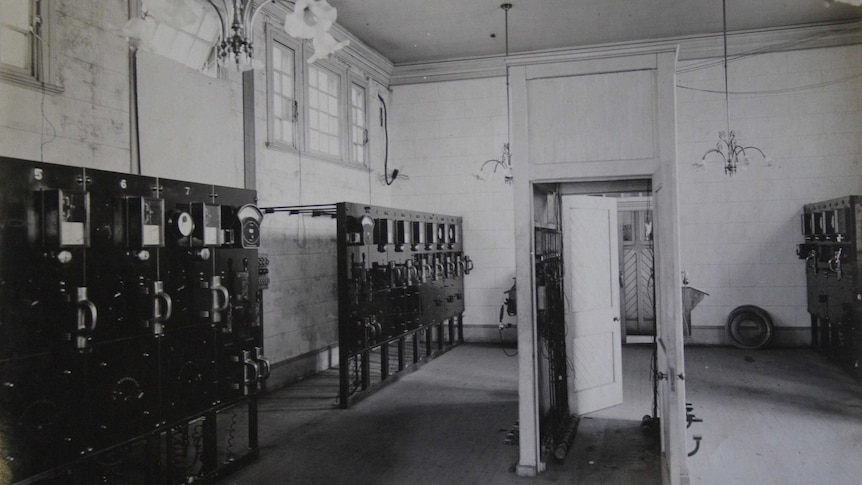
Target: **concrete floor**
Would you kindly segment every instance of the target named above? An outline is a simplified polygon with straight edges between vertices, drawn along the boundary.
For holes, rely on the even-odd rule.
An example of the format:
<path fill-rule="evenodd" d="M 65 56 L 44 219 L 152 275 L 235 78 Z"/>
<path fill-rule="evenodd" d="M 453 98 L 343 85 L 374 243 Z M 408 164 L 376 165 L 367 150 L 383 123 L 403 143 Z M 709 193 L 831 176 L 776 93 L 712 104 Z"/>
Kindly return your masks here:
<path fill-rule="evenodd" d="M 223 479 L 220 484 L 574 484 L 660 484 L 657 444 L 640 432 L 640 418 L 652 410 L 652 392 L 649 376 L 650 347 L 624 345 L 624 404 L 582 417 L 572 450 L 563 462 L 549 461 L 546 472 L 535 478 L 517 477 L 512 471 L 518 456 L 517 446 L 503 443 L 517 420 L 517 358 L 506 356 L 498 346 L 461 345 L 345 410 L 336 409 L 337 371 L 331 370 L 263 397 L 260 404 L 261 458 L 255 463 Z M 746 351 L 728 348 L 692 347 L 686 349 L 687 400 L 703 423 L 694 423 L 688 431 L 690 449 L 694 449 L 693 434 L 703 435 L 701 450 L 687 460 L 691 484 L 862 484 L 862 386 L 820 355 L 805 349 Z"/>
<path fill-rule="evenodd" d="M 687 401 L 694 405 L 694 412 L 704 422 L 694 424 L 688 429 L 690 449 L 695 448 L 691 436 L 696 433 L 703 436 L 701 451 L 688 459 L 691 483 L 708 485 L 743 484 L 862 484 L 862 384 L 824 357 L 808 349 L 774 349 L 755 351 L 709 347 L 687 347 L 686 352 L 686 371 Z"/>
<path fill-rule="evenodd" d="M 659 483 L 655 444 L 640 433 L 640 417 L 651 407 L 651 395 L 642 396 L 630 419 L 622 419 L 619 413 L 583 417 L 570 455 L 562 462 L 549 461 L 547 471 L 535 478 L 518 477 L 513 470 L 518 458 L 518 445 L 504 444 L 517 419 L 517 357 L 507 356 L 501 346 L 461 345 L 345 410 L 335 409 L 338 375 L 333 369 L 263 397 L 260 403 L 260 432 L 261 456 L 258 462 L 223 479 L 221 484 L 466 484 L 629 483 L 646 484 Z M 649 352 L 645 347 L 638 352 L 627 352 L 626 366 L 645 363 L 648 374 Z M 650 389 L 649 385 L 627 386 L 626 397 L 640 389 Z"/>

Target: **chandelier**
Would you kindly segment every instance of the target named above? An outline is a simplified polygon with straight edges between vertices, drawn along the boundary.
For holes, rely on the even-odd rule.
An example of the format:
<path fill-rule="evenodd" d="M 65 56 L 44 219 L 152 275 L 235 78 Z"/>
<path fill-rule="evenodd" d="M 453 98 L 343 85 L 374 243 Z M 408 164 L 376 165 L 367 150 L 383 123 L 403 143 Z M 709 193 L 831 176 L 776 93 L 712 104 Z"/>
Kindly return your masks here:
<path fill-rule="evenodd" d="M 719 140 L 716 144 L 716 148 L 706 151 L 702 158 L 703 161 L 711 154 L 716 154 L 722 157 L 724 164 L 724 170 L 727 175 L 733 175 L 737 170 L 739 163 L 748 164 L 747 150 L 752 150 L 758 152 L 764 159 L 765 156 L 762 150 L 755 146 L 745 146 L 738 144 L 734 131 L 730 130 L 729 98 L 728 83 L 727 58 L 727 37 L 726 14 L 726 0 L 722 0 L 723 10 L 723 44 L 724 52 L 723 56 L 725 105 L 726 123 L 727 131 L 719 131 Z"/>
<path fill-rule="evenodd" d="M 488 180 L 498 177 L 498 171 L 503 177 L 505 183 L 510 185 L 513 181 L 510 146 L 509 142 L 511 127 L 510 125 L 509 88 L 510 81 L 509 76 L 509 69 L 506 65 L 506 73 L 507 117 L 507 141 L 503 146 L 503 150 L 499 159 L 491 159 L 487 160 L 483 163 L 478 171 L 472 175 L 479 180 Z M 505 12 L 505 54 L 508 59 L 509 53 L 508 24 L 508 12 L 512 7 L 512 3 L 505 3 L 500 6 Z"/>
<path fill-rule="evenodd" d="M 309 63 L 325 58 L 349 44 L 349 40 L 340 42 L 336 41 L 329 31 L 336 21 L 337 10 L 325 0 L 264 0 L 255 7 L 255 0 L 207 0 L 217 14 L 221 28 L 216 47 L 216 53 L 219 65 L 224 66 L 234 65 L 240 71 L 256 68 L 259 63 L 255 61 L 253 44 L 255 20 L 266 5 L 282 3 L 293 5 L 293 11 L 287 14 L 284 24 L 285 33 L 295 38 L 311 40 L 314 53 L 309 59 Z M 134 46 L 145 46 L 150 44 L 157 25 L 155 21 L 165 22 L 178 27 L 187 26 L 198 19 L 190 0 L 142 0 L 143 17 L 131 19 L 126 25 L 124 31 Z"/>

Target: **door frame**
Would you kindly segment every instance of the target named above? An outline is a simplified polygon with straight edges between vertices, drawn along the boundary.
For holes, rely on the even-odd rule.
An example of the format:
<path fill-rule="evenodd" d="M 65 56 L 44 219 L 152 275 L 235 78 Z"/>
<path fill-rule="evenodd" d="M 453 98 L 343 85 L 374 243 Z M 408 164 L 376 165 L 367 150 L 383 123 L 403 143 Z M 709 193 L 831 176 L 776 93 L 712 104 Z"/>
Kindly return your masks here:
<path fill-rule="evenodd" d="M 520 429 L 519 460 L 515 471 L 522 476 L 533 476 L 546 469 L 541 455 L 540 436 L 539 353 L 537 337 L 534 251 L 534 193 L 536 186 L 550 183 L 622 180 L 649 178 L 653 180 L 657 324 L 663 362 L 673 366 L 659 370 L 669 376 L 659 382 L 660 409 L 662 430 L 662 481 L 672 485 L 688 483 L 685 417 L 684 367 L 682 341 L 682 312 L 676 132 L 676 108 L 675 71 L 678 55 L 678 44 L 667 44 L 636 52 L 630 50 L 616 56 L 590 57 L 548 60 L 548 64 L 537 64 L 516 58 L 506 59 L 510 82 L 510 104 L 513 154 L 516 278 L 528 284 L 518 285 L 519 320 L 529 324 L 518 325 L 519 373 L 519 417 Z M 655 83 L 653 120 L 654 134 L 654 156 L 650 159 L 543 163 L 530 159 L 530 119 L 528 81 L 544 77 L 628 71 L 634 65 L 653 70 Z"/>
<path fill-rule="evenodd" d="M 653 212 L 654 208 L 654 203 L 651 190 L 648 196 L 638 196 L 624 197 L 620 198 L 618 205 L 618 214 L 624 212 L 639 213 L 645 211 Z M 627 324 L 628 323 L 625 315 L 625 298 L 623 298 L 625 292 L 621 283 L 620 292 L 621 334 L 625 344 L 628 335 Z M 623 248 L 625 244 L 621 233 L 618 240 L 621 282 L 624 271 L 623 265 L 625 264 Z M 656 331 L 655 324 L 655 308 L 656 304 L 653 297 L 653 330 L 651 336 L 655 336 Z M 651 271 L 654 271 L 654 256 L 651 262 Z M 653 254 L 654 252 L 654 240 L 653 242 Z M 638 230 L 633 227 L 633 231 Z M 653 285 L 655 284 L 653 278 Z"/>

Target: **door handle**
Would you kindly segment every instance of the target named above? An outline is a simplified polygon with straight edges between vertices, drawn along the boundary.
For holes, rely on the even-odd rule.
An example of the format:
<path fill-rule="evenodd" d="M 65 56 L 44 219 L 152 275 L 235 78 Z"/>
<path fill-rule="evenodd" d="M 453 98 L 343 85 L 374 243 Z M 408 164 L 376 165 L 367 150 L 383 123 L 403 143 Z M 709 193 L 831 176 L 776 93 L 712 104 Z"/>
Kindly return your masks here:
<path fill-rule="evenodd" d="M 620 318 L 618 317 L 613 317 L 613 321 L 615 322 L 619 322 L 620 320 Z"/>

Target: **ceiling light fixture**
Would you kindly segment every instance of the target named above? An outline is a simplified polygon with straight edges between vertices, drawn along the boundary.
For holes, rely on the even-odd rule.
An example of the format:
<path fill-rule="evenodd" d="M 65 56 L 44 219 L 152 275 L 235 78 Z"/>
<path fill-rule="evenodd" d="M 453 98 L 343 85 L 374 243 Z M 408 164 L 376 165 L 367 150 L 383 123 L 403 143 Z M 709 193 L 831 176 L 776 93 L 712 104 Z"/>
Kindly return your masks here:
<path fill-rule="evenodd" d="M 310 39 L 315 53 L 307 61 L 312 63 L 319 59 L 325 58 L 349 44 L 349 40 L 337 42 L 329 32 L 337 17 L 337 10 L 325 0 L 264 0 L 255 7 L 255 0 L 207 0 L 218 16 L 221 28 L 216 47 L 218 63 L 222 66 L 235 65 L 238 70 L 243 71 L 256 68 L 263 64 L 254 60 L 254 27 L 256 19 L 266 5 L 281 3 L 293 5 L 293 11 L 287 14 L 284 25 L 287 34 L 298 39 Z M 142 17 L 129 20 L 124 30 L 135 47 L 151 45 L 156 25 L 155 20 L 181 27 L 194 22 L 197 16 L 189 0 L 142 0 Z"/>
<path fill-rule="evenodd" d="M 722 0 L 723 10 L 723 35 L 724 61 L 723 65 L 724 71 L 724 87 L 727 131 L 719 131 L 719 140 L 716 145 L 716 148 L 708 150 L 703 156 L 701 160 L 705 160 L 710 154 L 715 153 L 721 156 L 724 162 L 724 170 L 727 175 L 732 175 L 736 172 L 742 156 L 742 163 L 747 163 L 748 161 L 746 150 L 753 150 L 759 152 L 761 156 L 765 158 L 763 151 L 759 148 L 755 146 L 744 146 L 737 144 L 734 131 L 730 130 L 729 98 L 728 83 L 727 58 L 727 36 L 726 13 L 726 0 Z"/>
<path fill-rule="evenodd" d="M 221 25 L 221 39 L 217 46 L 217 53 L 220 66 L 234 63 L 239 71 L 254 67 L 253 35 L 255 20 L 265 5 L 279 3 L 279 0 L 267 0 L 255 7 L 254 0 L 221 0 L 224 12 L 228 15 L 230 20 L 226 19 L 213 0 L 208 0 L 218 14 Z M 298 39 L 310 39 L 315 52 L 307 62 L 312 63 L 319 59 L 325 58 L 349 44 L 349 41 L 337 42 L 329 32 L 337 17 L 337 10 L 325 0 L 282 1 L 294 5 L 293 11 L 287 14 L 284 25 L 287 34 Z"/>
<path fill-rule="evenodd" d="M 472 175 L 479 180 L 488 180 L 496 177 L 499 169 L 503 177 L 506 184 L 511 184 L 513 181 L 510 146 L 510 134 L 511 129 L 509 99 L 510 101 L 510 88 L 509 69 L 506 64 L 506 90 L 507 100 L 506 104 L 507 110 L 507 141 L 503 146 L 503 150 L 499 159 L 491 159 L 487 160 L 483 163 L 478 171 Z M 504 64 L 509 55 L 508 12 L 512 7 L 512 3 L 503 3 L 500 7 L 505 11 L 505 55 Z"/>

